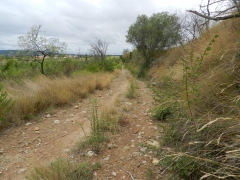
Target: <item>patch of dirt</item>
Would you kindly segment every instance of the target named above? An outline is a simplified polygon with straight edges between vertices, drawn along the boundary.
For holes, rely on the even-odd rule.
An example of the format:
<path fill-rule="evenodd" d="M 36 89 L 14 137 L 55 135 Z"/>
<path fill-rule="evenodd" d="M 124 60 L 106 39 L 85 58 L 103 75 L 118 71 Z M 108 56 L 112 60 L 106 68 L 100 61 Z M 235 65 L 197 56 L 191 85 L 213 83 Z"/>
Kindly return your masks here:
<path fill-rule="evenodd" d="M 80 123 L 87 134 L 90 134 L 90 122 L 88 118 L 91 114 L 91 105 L 88 99 L 83 99 L 70 107 L 60 108 L 55 110 L 51 113 L 40 118 L 38 122 L 33 122 L 9 129 L 0 135 L 0 179 L 5 180 L 24 180 L 28 172 L 35 166 L 48 163 L 59 157 L 66 157 L 72 160 L 85 160 L 89 162 L 101 162 L 102 168 L 98 170 L 94 173 L 94 179 L 123 179 L 127 180 L 138 179 L 147 179 L 147 171 L 151 172 L 148 177 L 154 179 L 164 179 L 164 175 L 161 174 L 160 167 L 154 164 L 160 160 L 155 158 L 154 152 L 145 148 L 146 144 L 157 143 L 160 136 L 159 132 L 163 132 L 161 128 L 157 126 L 157 122 L 151 120 L 149 110 L 153 108 L 152 92 L 146 86 L 143 82 L 137 81 L 139 88 L 137 89 L 138 97 L 134 99 L 128 99 L 124 96 L 130 83 L 128 78 L 132 78 L 128 71 L 122 70 L 117 78 L 113 80 L 109 88 L 101 91 L 96 91 L 93 96 L 97 97 L 98 107 L 99 111 L 106 107 L 113 107 L 117 109 L 120 114 L 120 130 L 118 134 L 114 135 L 110 138 L 110 142 L 105 150 L 99 154 L 91 157 L 82 157 L 78 154 L 73 155 L 71 150 L 84 136 Z"/>

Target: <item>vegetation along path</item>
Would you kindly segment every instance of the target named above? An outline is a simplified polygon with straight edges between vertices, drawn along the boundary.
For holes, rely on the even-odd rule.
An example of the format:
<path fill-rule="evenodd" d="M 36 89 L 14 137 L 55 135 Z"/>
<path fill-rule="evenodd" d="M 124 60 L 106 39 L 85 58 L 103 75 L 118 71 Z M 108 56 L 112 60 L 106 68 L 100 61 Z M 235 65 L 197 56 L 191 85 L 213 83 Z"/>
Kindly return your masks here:
<path fill-rule="evenodd" d="M 91 130 L 91 124 L 88 118 L 91 116 L 92 106 L 88 98 L 84 99 L 69 107 L 54 110 L 40 118 L 38 122 L 30 122 L 17 127 L 11 128 L 3 132 L 0 137 L 0 179 L 7 180 L 18 180 L 25 179 L 27 174 L 36 166 L 47 164 L 52 161 L 58 158 L 67 158 L 73 161 L 86 161 L 91 163 L 100 162 L 102 167 L 94 172 L 93 179 L 147 179 L 151 178 L 156 179 L 165 179 L 159 172 L 159 167 L 155 165 L 160 161 L 154 157 L 153 151 L 147 150 L 146 146 L 160 147 L 158 140 L 161 130 L 151 118 L 149 113 L 151 108 L 153 108 L 153 100 L 151 95 L 151 91 L 143 82 L 137 81 L 132 77 L 128 71 L 123 69 L 117 78 L 115 78 L 108 89 L 96 91 L 97 92 L 93 95 L 97 100 L 99 114 L 105 109 L 114 108 L 119 115 L 119 128 L 118 132 L 111 136 L 110 141 L 105 149 L 98 154 L 83 156 L 72 152 L 72 150 L 80 140 L 84 138 L 85 134 L 89 135 Z M 131 81 L 134 81 L 137 85 L 135 98 L 127 98 L 126 95 Z"/>

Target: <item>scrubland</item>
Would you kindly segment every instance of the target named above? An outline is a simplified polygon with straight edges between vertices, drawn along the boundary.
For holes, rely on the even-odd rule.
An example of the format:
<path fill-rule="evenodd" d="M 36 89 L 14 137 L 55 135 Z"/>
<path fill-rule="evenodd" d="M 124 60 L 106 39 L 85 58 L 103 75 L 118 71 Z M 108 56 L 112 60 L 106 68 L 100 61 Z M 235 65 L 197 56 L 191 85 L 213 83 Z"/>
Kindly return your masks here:
<path fill-rule="evenodd" d="M 239 20 L 235 19 L 221 22 L 214 26 L 209 31 L 205 32 L 196 40 L 170 50 L 153 65 L 148 75 L 149 81 L 156 86 L 151 87 L 155 92 L 156 108 L 153 112 L 153 117 L 158 120 L 165 130 L 164 145 L 170 148 L 169 152 L 164 154 L 162 158 L 162 164 L 174 173 L 170 177 L 170 179 L 239 179 L 239 137 L 240 133 L 239 106 L 239 72 L 240 62 L 239 49 L 240 45 Z"/>

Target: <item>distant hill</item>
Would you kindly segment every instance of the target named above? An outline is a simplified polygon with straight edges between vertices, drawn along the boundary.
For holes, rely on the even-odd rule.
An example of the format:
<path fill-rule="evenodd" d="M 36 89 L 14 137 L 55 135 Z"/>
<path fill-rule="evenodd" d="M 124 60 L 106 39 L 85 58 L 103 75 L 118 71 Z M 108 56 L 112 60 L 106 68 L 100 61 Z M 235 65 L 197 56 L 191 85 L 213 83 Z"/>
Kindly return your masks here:
<path fill-rule="evenodd" d="M 0 50 L 0 55 L 15 55 L 16 54 L 18 50 Z"/>

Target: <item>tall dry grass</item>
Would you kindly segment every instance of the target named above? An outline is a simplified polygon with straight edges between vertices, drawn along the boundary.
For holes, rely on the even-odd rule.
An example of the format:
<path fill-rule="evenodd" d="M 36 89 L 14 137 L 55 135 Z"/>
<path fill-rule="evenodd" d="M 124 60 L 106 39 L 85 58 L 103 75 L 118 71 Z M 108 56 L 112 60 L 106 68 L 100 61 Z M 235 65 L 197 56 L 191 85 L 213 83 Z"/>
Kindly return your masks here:
<path fill-rule="evenodd" d="M 25 80 L 20 84 L 4 82 L 4 90 L 8 92 L 9 96 L 16 102 L 14 106 L 9 114 L 6 118 L 0 125 L 0 129 L 8 126 L 21 123 L 28 120 L 31 120 L 33 116 L 37 115 L 45 110 L 50 107 L 59 107 L 70 104 L 75 101 L 87 97 L 88 93 L 93 93 L 97 89 L 103 89 L 108 87 L 113 79 L 118 75 L 119 71 L 118 69 L 112 73 L 105 73 L 87 74 L 81 75 L 74 77 L 54 78 L 50 78 L 45 76 L 39 76 L 33 80 Z"/>
<path fill-rule="evenodd" d="M 173 49 L 161 60 L 161 64 L 152 69 L 150 73 L 162 92 L 166 86 L 161 84 L 163 77 L 167 74 L 173 74 L 173 79 L 183 86 L 172 99 L 177 99 L 182 103 L 185 98 L 184 87 L 185 85 L 182 79 L 181 73 L 183 68 L 179 56 L 185 59 L 190 59 L 190 52 L 193 51 L 195 57 L 201 56 L 208 44 L 215 35 L 219 35 L 216 41 L 213 45 L 209 55 L 204 57 L 199 76 L 194 83 L 198 85 L 198 92 L 191 100 L 194 111 L 193 117 L 189 118 L 184 103 L 181 104 L 181 110 L 186 112 L 176 112 L 172 119 L 168 119 L 170 128 L 166 130 L 167 139 L 165 143 L 172 147 L 174 151 L 166 156 L 167 167 L 166 170 L 170 168 L 175 170 L 172 176 L 174 178 L 180 177 L 186 179 L 240 179 L 239 153 L 240 141 L 239 143 L 240 131 L 240 95 L 239 97 L 240 87 L 240 22 L 239 18 L 220 22 L 207 32 L 205 32 L 194 42 L 187 44 L 184 48 L 180 47 Z"/>

